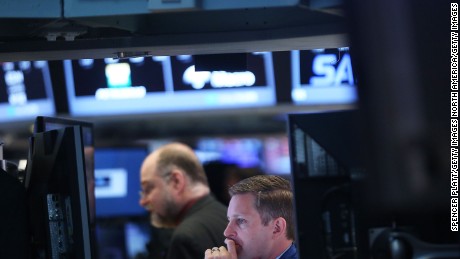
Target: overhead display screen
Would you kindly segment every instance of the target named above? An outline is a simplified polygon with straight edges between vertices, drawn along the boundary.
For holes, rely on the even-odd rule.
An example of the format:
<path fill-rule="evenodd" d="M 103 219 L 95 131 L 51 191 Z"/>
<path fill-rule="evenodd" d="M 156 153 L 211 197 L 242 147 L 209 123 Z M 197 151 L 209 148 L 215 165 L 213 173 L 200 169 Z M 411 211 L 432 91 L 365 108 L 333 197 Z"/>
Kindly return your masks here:
<path fill-rule="evenodd" d="M 245 70 L 239 71 L 195 71 L 194 57 L 190 55 L 172 56 L 158 56 L 123 59 L 98 59 L 64 60 L 64 66 L 69 103 L 70 115 L 76 116 L 114 115 L 203 110 L 224 109 L 270 106 L 276 104 L 276 97 L 273 70 L 272 54 L 268 52 L 247 53 L 247 65 Z"/>
<path fill-rule="evenodd" d="M 352 104 L 357 102 L 357 94 L 356 83 L 349 51 L 349 48 L 330 49 L 299 50 L 291 51 L 292 73 L 292 84 L 291 95 L 294 104 L 304 105 L 341 104 Z"/>
<path fill-rule="evenodd" d="M 22 61 L 18 62 L 4 62 L 0 63 L 2 67 L 0 71 L 0 122 L 23 121 L 33 119 L 38 115 L 51 116 L 55 116 L 55 105 L 53 97 L 52 86 L 49 69 L 47 61 Z"/>

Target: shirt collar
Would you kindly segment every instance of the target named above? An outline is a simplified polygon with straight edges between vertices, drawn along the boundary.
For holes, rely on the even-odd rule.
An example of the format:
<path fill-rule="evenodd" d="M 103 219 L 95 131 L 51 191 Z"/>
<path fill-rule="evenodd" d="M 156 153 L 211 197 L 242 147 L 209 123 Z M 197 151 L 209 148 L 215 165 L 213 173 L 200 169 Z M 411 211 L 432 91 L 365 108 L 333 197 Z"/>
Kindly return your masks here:
<path fill-rule="evenodd" d="M 286 252 L 287 251 L 290 249 L 293 244 L 292 242 L 291 246 L 290 246 L 286 249 L 277 257 L 274 259 L 280 259 Z"/>

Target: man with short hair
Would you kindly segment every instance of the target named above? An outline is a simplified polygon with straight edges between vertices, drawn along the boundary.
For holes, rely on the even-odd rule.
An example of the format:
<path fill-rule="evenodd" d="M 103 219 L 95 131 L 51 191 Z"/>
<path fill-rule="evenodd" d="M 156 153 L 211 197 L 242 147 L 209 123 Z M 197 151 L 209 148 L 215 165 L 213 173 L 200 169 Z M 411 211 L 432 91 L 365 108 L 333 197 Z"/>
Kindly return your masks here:
<path fill-rule="evenodd" d="M 226 207 L 211 196 L 203 166 L 192 149 L 181 143 L 171 143 L 161 147 L 150 154 L 144 161 L 141 167 L 141 197 L 139 203 L 150 212 L 152 226 L 162 228 L 174 228 L 167 254 L 167 259 L 191 259 L 202 258 L 204 250 L 208 247 L 223 245 L 223 232 L 227 224 Z"/>
<path fill-rule="evenodd" d="M 205 259 L 213 258 L 248 259 L 256 258 L 263 259 L 294 259 L 298 258 L 297 252 L 294 243 L 293 196 L 289 181 L 279 176 L 257 175 L 243 180 L 232 186 L 229 191 L 231 198 L 227 212 L 228 224 L 224 232 L 227 248 L 223 246 L 219 247 L 214 247 L 205 251 Z"/>

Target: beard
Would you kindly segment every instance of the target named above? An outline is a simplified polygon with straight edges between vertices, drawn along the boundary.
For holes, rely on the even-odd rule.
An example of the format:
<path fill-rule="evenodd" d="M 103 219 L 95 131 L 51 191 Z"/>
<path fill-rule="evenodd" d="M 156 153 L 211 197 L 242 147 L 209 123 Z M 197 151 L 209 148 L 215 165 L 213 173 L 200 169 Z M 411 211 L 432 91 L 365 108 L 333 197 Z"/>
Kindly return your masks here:
<path fill-rule="evenodd" d="M 156 212 L 151 212 L 150 215 L 150 221 L 153 226 L 159 228 L 173 228 L 177 226 L 177 217 L 180 211 L 180 207 L 176 204 L 172 198 L 169 193 L 166 193 L 164 199 L 164 213 L 160 214 Z"/>

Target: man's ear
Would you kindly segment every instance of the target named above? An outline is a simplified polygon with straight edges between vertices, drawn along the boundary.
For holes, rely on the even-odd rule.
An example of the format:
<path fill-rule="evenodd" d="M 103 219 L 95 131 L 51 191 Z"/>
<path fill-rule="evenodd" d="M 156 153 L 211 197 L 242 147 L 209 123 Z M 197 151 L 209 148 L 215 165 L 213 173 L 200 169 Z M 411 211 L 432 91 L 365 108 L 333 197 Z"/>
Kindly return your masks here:
<path fill-rule="evenodd" d="M 183 171 L 177 169 L 173 169 L 171 172 L 170 181 L 171 187 L 176 191 L 179 193 L 184 191 L 186 184 L 186 177 Z"/>
<path fill-rule="evenodd" d="M 286 221 L 283 217 L 279 217 L 273 220 L 273 234 L 275 237 L 279 237 L 280 235 L 285 236 L 286 234 L 287 229 L 287 225 Z"/>

